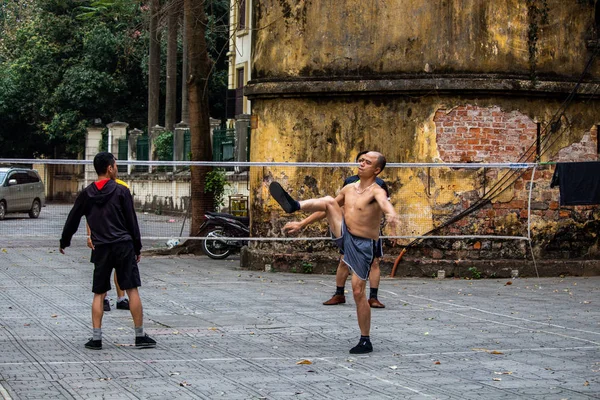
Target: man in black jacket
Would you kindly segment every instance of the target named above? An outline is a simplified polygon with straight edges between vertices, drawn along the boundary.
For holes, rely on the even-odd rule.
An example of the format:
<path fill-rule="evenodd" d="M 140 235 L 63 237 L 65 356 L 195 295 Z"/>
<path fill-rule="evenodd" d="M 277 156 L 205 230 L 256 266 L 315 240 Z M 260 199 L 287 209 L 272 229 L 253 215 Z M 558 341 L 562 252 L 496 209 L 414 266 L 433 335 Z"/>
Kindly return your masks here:
<path fill-rule="evenodd" d="M 142 246 L 140 232 L 131 194 L 128 188 L 116 183 L 117 167 L 113 153 L 101 152 L 94 157 L 94 167 L 98 175 L 98 180 L 87 187 L 79 194 L 65 224 L 60 241 L 60 252 L 64 255 L 64 249 L 70 245 L 71 239 L 79 227 L 81 218 L 84 214 L 91 229 L 91 238 L 95 249 L 94 260 L 94 271 L 92 289 L 94 295 L 92 306 L 93 337 L 84 345 L 87 349 L 98 350 L 102 349 L 102 334 L 101 327 L 103 315 L 103 300 L 106 292 L 111 289 L 110 280 L 113 267 L 116 271 L 120 287 L 127 292 L 130 303 L 130 310 L 134 323 L 137 348 L 151 348 L 156 346 L 156 342 L 144 333 L 142 303 L 137 289 L 141 284 L 138 266 Z"/>

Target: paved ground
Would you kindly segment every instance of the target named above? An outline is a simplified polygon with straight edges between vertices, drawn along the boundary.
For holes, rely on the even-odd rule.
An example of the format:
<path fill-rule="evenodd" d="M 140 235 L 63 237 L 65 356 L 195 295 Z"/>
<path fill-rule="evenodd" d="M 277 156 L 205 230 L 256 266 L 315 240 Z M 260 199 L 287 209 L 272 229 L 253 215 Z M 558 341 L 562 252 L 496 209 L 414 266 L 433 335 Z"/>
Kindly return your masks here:
<path fill-rule="evenodd" d="M 328 307 L 320 305 L 332 292 L 333 276 L 246 272 L 238 270 L 238 260 L 215 261 L 202 257 L 143 259 L 141 266 L 147 332 L 159 342 L 157 349 L 139 350 L 133 349 L 133 328 L 128 312 L 114 309 L 104 315 L 104 349 L 98 352 L 85 350 L 83 344 L 90 336 L 91 268 L 86 247 L 69 248 L 65 256 L 42 242 L 0 241 L 0 394 L 6 399 L 290 399 L 600 399 L 600 278 L 528 279 L 479 281 L 414 279 L 382 281 L 380 298 L 388 308 L 374 311 L 372 335 L 375 352 L 367 356 L 351 356 L 348 351 L 358 340 L 354 303 L 349 296 L 347 305 Z M 297 364 L 306 359 L 312 364 Z"/>

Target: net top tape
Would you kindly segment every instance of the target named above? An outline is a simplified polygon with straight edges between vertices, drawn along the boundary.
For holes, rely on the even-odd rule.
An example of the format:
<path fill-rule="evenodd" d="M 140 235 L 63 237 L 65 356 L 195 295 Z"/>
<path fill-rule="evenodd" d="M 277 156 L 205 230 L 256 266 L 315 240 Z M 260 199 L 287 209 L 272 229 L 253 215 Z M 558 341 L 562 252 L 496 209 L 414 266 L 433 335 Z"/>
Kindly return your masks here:
<path fill-rule="evenodd" d="M 324 168 L 345 167 L 358 167 L 359 163 L 328 163 L 306 162 L 238 162 L 198 161 L 174 161 L 118 160 L 118 164 L 123 165 L 171 166 L 202 166 L 225 167 L 308 167 Z M 488 168 L 521 169 L 533 168 L 539 164 L 533 163 L 387 163 L 386 168 L 412 168 L 416 167 L 449 168 L 467 168 L 471 169 Z M 93 165 L 93 160 L 51 159 L 14 159 L 0 158 L 0 164 L 44 164 L 67 165 Z"/>

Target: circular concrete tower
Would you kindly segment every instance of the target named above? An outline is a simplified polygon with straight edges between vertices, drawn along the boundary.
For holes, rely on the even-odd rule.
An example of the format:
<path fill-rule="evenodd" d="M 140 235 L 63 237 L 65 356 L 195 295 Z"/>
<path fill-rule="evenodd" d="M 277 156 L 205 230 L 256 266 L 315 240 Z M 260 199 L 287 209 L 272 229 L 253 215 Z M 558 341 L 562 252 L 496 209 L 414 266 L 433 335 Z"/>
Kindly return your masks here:
<path fill-rule="evenodd" d="M 597 7 L 594 1 L 524 0 L 489 1 L 469 0 L 397 0 L 393 1 L 319 0 L 253 0 L 254 35 L 252 80 L 244 92 L 252 101 L 252 114 L 255 122 L 251 142 L 251 161 L 352 162 L 359 150 L 370 149 L 382 152 L 389 162 L 516 162 L 535 141 L 538 130 L 545 136 L 546 128 L 568 100 L 568 107 L 559 115 L 561 136 L 538 158 L 542 160 L 569 160 L 569 155 L 557 158 L 560 151 L 578 143 L 586 143 L 585 155 L 572 156 L 574 161 L 597 159 L 596 123 L 600 123 L 597 92 L 600 75 L 600 63 L 593 61 L 598 49 L 596 41 Z M 323 169 L 296 171 L 256 168 L 250 173 L 252 232 L 259 237 L 278 232 L 285 219 L 280 216 L 266 189 L 270 179 L 281 179 L 300 199 L 334 193 L 340 188 L 343 175 L 353 171 L 333 172 Z M 402 192 L 403 182 L 411 178 L 407 175 L 391 178 L 393 203 L 406 202 L 408 194 Z M 478 142 L 469 142 L 464 134 L 476 134 Z M 576 86 L 578 95 L 574 100 L 568 98 Z M 250 253 L 260 253 L 259 246 L 251 246 Z"/>

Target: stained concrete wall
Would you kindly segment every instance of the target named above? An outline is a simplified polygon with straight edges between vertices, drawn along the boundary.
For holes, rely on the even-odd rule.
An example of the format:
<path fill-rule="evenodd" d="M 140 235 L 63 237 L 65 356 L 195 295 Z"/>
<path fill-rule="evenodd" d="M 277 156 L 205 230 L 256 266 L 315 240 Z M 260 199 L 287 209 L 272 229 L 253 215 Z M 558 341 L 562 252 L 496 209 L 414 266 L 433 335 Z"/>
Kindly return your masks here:
<path fill-rule="evenodd" d="M 351 162 L 359 151 L 366 149 L 382 151 L 390 162 L 517 162 L 535 142 L 536 121 L 541 124 L 544 139 L 549 139 L 549 125 L 578 81 L 592 53 L 587 41 L 595 36 L 594 6 L 589 2 L 548 1 L 548 10 L 541 9 L 543 2 L 509 0 L 501 2 L 400 0 L 391 2 L 255 0 L 254 76 L 245 93 L 253 102 L 253 117 L 257 128 L 252 130 L 251 161 Z M 383 173 L 392 190 L 391 199 L 404 222 L 404 233 L 423 233 L 475 201 L 481 188 L 465 183 L 461 172 L 425 175 L 423 171 L 407 169 Z M 548 187 L 552 170 L 547 167 L 534 176 L 534 252 L 545 259 L 600 256 L 593 249 L 599 246 L 591 228 L 600 217 L 594 208 L 568 210 L 557 206 L 557 191 L 541 190 Z M 268 194 L 268 183 L 277 179 L 299 199 L 336 194 L 344 178 L 354 173 L 351 168 L 329 169 L 252 168 L 250 174 L 252 233 L 258 236 L 280 236 L 284 222 L 301 217 L 283 215 Z M 581 96 L 570 103 L 551 139 L 544 142 L 541 161 L 591 160 L 598 157 L 595 125 L 600 122 L 600 102 L 596 99 L 600 70 L 600 63 L 593 62 L 577 91 Z M 527 219 L 525 177 L 514 184 L 487 207 L 448 228 L 449 233 L 521 234 Z M 520 243 L 463 242 L 458 244 L 446 242 L 426 243 L 412 254 L 420 260 L 439 261 L 513 259 L 528 264 L 527 247 Z M 282 265 L 317 256 L 314 252 L 330 250 L 330 263 L 335 266 L 335 253 L 329 242 L 303 243 L 254 243 L 242 259 L 245 266 L 256 266 L 278 259 Z M 327 235 L 323 223 L 306 231 L 310 235 Z M 447 189 L 431 197 L 431 185 Z M 567 249 L 562 242 L 566 239 L 581 244 Z M 527 7 L 528 3 L 537 5 L 537 14 Z M 537 43 L 529 38 L 537 27 Z M 547 22 L 541 17 L 547 11 Z"/>
<path fill-rule="evenodd" d="M 548 8 L 545 12 L 541 1 L 531 1 L 540 11 L 536 14 L 530 11 L 526 0 L 487 1 L 473 0 L 438 0 L 434 1 L 412 0 L 377 1 L 337 0 L 254 0 L 255 26 L 255 50 L 253 79 L 351 75 L 362 76 L 404 73 L 496 73 L 504 75 L 530 73 L 529 36 L 532 28 L 538 27 L 536 69 L 541 75 L 575 77 L 582 72 L 587 61 L 586 40 L 591 38 L 594 21 L 594 6 L 587 1 L 547 0 Z M 542 21 L 542 13 L 547 14 L 547 24 Z"/>

